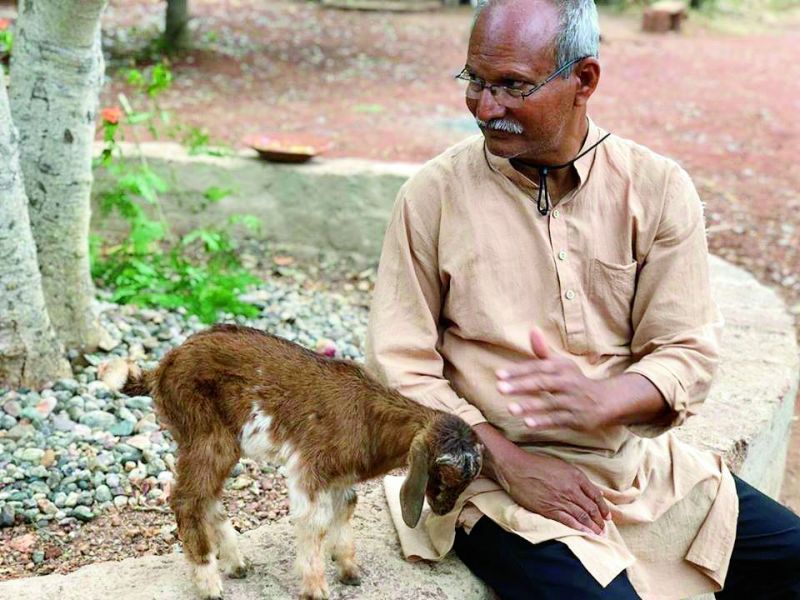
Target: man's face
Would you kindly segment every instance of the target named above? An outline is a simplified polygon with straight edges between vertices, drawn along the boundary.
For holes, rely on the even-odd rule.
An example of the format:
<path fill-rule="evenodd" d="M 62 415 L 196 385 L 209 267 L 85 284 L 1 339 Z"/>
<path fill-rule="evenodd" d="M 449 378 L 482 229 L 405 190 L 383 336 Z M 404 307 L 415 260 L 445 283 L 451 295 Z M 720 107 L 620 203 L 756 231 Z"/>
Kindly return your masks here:
<path fill-rule="evenodd" d="M 558 23 L 558 12 L 550 2 L 534 0 L 510 0 L 486 9 L 480 16 L 470 36 L 466 65 L 469 73 L 489 83 L 513 86 L 542 83 L 559 65 L 555 65 L 554 44 Z M 480 121 L 489 151 L 493 154 L 509 158 L 517 156 L 537 162 L 558 149 L 573 107 L 575 88 L 573 78 L 565 79 L 559 76 L 525 99 L 521 108 L 508 108 L 498 103 L 487 88 L 478 99 L 466 99 L 468 109 Z"/>

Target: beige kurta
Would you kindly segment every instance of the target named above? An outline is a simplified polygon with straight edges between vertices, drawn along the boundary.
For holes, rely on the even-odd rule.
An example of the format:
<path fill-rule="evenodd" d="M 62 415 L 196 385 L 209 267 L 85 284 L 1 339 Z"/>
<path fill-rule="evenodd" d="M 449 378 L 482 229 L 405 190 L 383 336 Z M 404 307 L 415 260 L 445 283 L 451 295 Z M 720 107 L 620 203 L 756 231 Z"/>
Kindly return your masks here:
<path fill-rule="evenodd" d="M 684 597 L 722 587 L 734 541 L 738 506 L 733 480 L 720 457 L 686 446 L 664 428 L 617 426 L 591 433 L 560 430 L 533 433 L 505 408 L 513 400 L 496 391 L 495 369 L 532 358 L 528 331 L 537 324 L 553 351 L 571 355 L 587 376 L 601 378 L 635 371 L 655 384 L 678 415 L 673 427 L 698 410 L 706 395 L 715 368 L 721 319 L 710 295 L 703 209 L 690 178 L 675 162 L 613 135 L 575 164 L 581 182 L 544 218 L 536 211 L 536 187 L 505 160 L 487 153 L 481 135 L 465 140 L 428 163 L 401 188 L 385 238 L 368 329 L 367 366 L 388 384 L 421 403 L 459 415 L 472 425 L 487 421 L 525 449 L 560 457 L 581 468 L 611 502 L 613 519 L 602 536 L 587 535 L 519 507 L 493 481 L 483 478 L 473 483 L 461 499 L 467 510 L 442 517 L 431 516 L 416 531 L 398 527 L 406 551 L 431 559 L 441 558 L 451 547 L 458 518 L 469 526 L 481 513 L 534 543 L 556 538 L 566 544 L 603 586 L 625 569 L 638 594 L 646 599 Z M 604 133 L 591 122 L 585 148 Z"/>

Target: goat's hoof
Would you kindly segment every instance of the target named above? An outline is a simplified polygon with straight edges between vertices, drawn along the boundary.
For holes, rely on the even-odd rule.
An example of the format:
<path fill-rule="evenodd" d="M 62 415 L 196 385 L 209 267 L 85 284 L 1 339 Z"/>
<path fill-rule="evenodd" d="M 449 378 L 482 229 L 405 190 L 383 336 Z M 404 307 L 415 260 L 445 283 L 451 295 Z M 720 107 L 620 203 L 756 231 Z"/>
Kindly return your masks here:
<path fill-rule="evenodd" d="M 356 586 L 361 585 L 361 569 L 351 556 L 342 560 L 338 566 L 338 580 L 345 585 Z"/>
<path fill-rule="evenodd" d="M 357 572 L 352 573 L 343 573 L 339 575 L 339 581 L 343 584 L 353 586 L 357 586 L 361 585 L 362 581 L 360 574 Z"/>
<path fill-rule="evenodd" d="M 223 594 L 223 587 L 221 577 L 217 570 L 216 559 L 204 565 L 195 565 L 194 577 L 196 586 L 200 596 L 204 600 L 222 600 Z"/>
<path fill-rule="evenodd" d="M 328 600 L 329 596 L 329 593 L 327 589 L 319 589 L 315 590 L 307 590 L 300 593 L 299 600 Z"/>
<path fill-rule="evenodd" d="M 247 565 L 243 565 L 231 570 L 227 575 L 229 579 L 245 579 L 249 571 Z"/>
<path fill-rule="evenodd" d="M 226 574 L 228 578 L 235 579 L 244 579 L 249 573 L 252 569 L 252 564 L 249 560 L 245 559 L 241 564 L 230 568 L 226 570 Z"/>

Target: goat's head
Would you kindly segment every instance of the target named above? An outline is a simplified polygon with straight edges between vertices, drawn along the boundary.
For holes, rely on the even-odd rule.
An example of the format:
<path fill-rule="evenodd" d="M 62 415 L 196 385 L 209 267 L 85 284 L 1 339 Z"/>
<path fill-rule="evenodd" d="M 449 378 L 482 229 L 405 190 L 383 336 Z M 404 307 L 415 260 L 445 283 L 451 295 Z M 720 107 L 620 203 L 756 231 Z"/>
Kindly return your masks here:
<path fill-rule="evenodd" d="M 439 417 L 414 437 L 409 453 L 409 473 L 401 488 L 400 495 L 403 520 L 410 527 L 415 527 L 419 520 L 426 496 L 432 511 L 439 516 L 453 510 L 458 498 L 481 471 L 483 448 L 474 432 L 464 421 L 453 415 L 442 413 Z"/>

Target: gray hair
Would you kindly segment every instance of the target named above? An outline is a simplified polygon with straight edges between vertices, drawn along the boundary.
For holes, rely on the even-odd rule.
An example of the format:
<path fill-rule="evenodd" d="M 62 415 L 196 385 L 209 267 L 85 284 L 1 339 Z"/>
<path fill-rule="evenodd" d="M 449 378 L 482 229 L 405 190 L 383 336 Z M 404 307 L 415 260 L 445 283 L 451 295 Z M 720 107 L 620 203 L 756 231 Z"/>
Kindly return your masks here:
<path fill-rule="evenodd" d="M 560 18 L 559 30 L 556 37 L 555 48 L 555 65 L 559 67 L 573 60 L 588 56 L 598 57 L 600 38 L 597 9 L 594 0 L 551 0 L 558 10 Z M 475 12 L 473 23 L 473 27 L 479 16 L 487 7 L 497 4 L 503 0 L 479 0 Z M 570 71 L 563 73 L 564 78 L 569 77 Z"/>

